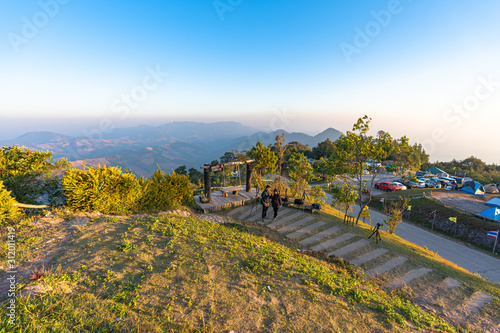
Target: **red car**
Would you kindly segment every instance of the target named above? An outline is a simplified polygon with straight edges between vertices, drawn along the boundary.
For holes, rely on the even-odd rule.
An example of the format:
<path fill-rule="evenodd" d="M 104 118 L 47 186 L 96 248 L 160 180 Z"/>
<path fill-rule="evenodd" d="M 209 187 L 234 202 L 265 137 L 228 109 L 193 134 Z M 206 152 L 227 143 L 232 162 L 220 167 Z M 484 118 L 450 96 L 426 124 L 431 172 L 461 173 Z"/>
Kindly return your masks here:
<path fill-rule="evenodd" d="M 376 188 L 387 191 L 396 191 L 401 190 L 401 187 L 394 184 L 390 182 L 378 182 L 374 184 L 375 188 Z"/>

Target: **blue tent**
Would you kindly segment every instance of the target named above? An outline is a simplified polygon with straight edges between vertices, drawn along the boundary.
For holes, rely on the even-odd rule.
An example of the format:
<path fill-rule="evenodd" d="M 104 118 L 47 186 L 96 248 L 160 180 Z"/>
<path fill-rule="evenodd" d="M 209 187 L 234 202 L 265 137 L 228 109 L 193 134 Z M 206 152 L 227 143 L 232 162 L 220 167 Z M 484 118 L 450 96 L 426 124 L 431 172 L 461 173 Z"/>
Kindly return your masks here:
<path fill-rule="evenodd" d="M 496 197 L 498 198 L 494 198 L 490 200 L 486 203 L 486 205 L 492 207 L 496 207 L 500 208 L 500 197 Z"/>
<path fill-rule="evenodd" d="M 491 219 L 496 221 L 500 221 L 500 208 L 494 207 L 490 208 L 489 208 L 483 211 L 480 215 Z"/>
<path fill-rule="evenodd" d="M 484 195 L 485 193 L 484 187 L 479 183 L 474 181 L 468 181 L 470 182 L 466 182 L 462 188 L 459 190 L 461 191 L 472 194 L 477 195 Z"/>
<path fill-rule="evenodd" d="M 449 175 L 446 172 L 436 167 L 433 167 L 426 170 L 424 171 L 430 173 L 434 175 L 447 177 Z"/>

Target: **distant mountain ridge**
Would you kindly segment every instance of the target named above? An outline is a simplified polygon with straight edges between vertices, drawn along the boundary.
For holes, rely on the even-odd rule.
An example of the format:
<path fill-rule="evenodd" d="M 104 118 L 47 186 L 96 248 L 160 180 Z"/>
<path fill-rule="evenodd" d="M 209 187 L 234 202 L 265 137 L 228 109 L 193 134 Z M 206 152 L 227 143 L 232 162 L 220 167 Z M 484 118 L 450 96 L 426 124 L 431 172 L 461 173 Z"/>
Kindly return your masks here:
<path fill-rule="evenodd" d="M 308 145 L 312 148 L 328 138 L 334 142 L 341 134 L 337 129 L 329 128 L 314 136 L 298 132 L 289 133 L 283 130 L 278 130 L 271 132 L 260 131 L 237 122 L 217 122 L 213 123 L 191 122 L 173 122 L 157 126 L 142 125 L 135 127 L 114 129 L 108 133 L 100 133 L 96 131 L 90 131 L 88 136 L 71 137 L 66 135 L 50 132 L 29 132 L 11 140 L 0 141 L 0 146 L 25 146 L 32 149 L 52 151 L 54 159 L 65 158 L 75 163 L 75 166 L 105 164 L 129 169 L 139 175 L 148 176 L 157 169 L 158 164 L 162 170 L 167 172 L 181 165 L 198 168 L 202 165 L 216 159 L 220 158 L 225 152 L 235 150 L 241 151 L 250 149 L 260 140 L 265 146 L 274 144 L 276 136 L 284 132 L 287 142 L 297 141 Z"/>

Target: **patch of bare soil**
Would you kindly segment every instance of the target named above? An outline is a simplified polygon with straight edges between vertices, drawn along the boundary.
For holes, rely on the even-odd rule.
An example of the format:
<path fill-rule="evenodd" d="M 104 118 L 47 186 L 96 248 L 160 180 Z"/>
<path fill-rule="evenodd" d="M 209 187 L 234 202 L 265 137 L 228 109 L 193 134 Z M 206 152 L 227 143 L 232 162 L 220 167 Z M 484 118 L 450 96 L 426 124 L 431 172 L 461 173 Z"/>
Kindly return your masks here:
<path fill-rule="evenodd" d="M 490 196 L 478 196 L 458 191 L 440 192 L 435 192 L 431 193 L 433 197 L 443 202 L 459 208 L 471 213 L 479 214 L 487 208 L 489 207 L 484 204 L 490 199 Z"/>
<path fill-rule="evenodd" d="M 27 283 L 32 275 L 49 267 L 51 261 L 57 256 L 63 253 L 66 249 L 66 245 L 76 232 L 78 227 L 83 227 L 91 219 L 87 216 L 77 216 L 69 220 L 65 220 L 61 218 L 52 218 L 42 217 L 35 222 L 38 227 L 43 228 L 47 228 L 50 232 L 51 238 L 45 241 L 44 246 L 41 248 L 32 250 L 37 252 L 35 257 L 27 262 L 20 263 L 15 268 L 10 270 L 15 272 L 16 279 L 16 283 Z M 0 295 L 7 295 L 10 288 L 10 283 L 7 277 L 13 274 L 6 271 L 0 274 Z M 37 286 L 33 291 L 35 294 L 40 293 Z M 6 266 L 1 268 L 7 270 Z"/>

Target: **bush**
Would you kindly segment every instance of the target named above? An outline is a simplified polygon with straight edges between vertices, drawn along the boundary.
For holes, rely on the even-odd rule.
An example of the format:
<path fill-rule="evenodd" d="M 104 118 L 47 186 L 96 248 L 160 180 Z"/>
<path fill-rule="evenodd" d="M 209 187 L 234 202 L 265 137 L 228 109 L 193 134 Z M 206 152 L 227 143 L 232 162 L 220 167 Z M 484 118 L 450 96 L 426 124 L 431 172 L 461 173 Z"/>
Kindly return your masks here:
<path fill-rule="evenodd" d="M 133 174 L 128 172 L 122 173 L 121 169 L 116 167 L 99 166 L 98 168 L 89 168 L 86 170 L 71 169 L 66 172 L 62 182 L 63 184 L 63 191 L 66 197 L 67 205 L 71 208 L 84 211 L 91 211 L 96 210 L 105 213 L 129 213 L 137 208 L 143 193 L 143 186 L 138 178 Z"/>
<path fill-rule="evenodd" d="M 47 204 L 53 204 L 62 202 L 62 194 L 59 189 L 60 179 L 63 170 L 69 167 L 69 163 L 64 159 L 54 163 L 52 157 L 52 153 L 48 151 L 33 151 L 27 148 L 14 146 L 0 148 L 0 178 L 16 200 L 23 203 L 32 204 L 42 203 Z"/>
<path fill-rule="evenodd" d="M 159 211 L 177 208 L 182 202 L 190 202 L 192 199 L 192 192 L 190 188 L 189 177 L 184 175 L 179 175 L 174 172 L 169 175 L 159 169 L 154 172 L 150 180 L 146 184 L 144 191 L 144 195 L 141 201 L 141 210 L 154 211 Z"/>
<path fill-rule="evenodd" d="M 0 181 L 0 225 L 7 221 L 15 218 L 21 215 L 19 208 L 14 204 L 18 203 L 11 197 L 11 193 L 5 189 L 2 181 Z"/>

